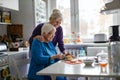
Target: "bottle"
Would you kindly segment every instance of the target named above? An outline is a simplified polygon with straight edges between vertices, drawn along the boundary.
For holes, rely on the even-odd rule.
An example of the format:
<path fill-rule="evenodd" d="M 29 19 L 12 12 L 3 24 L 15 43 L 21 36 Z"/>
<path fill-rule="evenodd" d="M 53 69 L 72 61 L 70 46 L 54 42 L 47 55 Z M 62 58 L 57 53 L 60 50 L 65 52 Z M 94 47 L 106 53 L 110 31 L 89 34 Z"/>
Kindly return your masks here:
<path fill-rule="evenodd" d="M 81 36 L 77 36 L 77 40 L 76 41 L 77 43 L 81 43 L 82 41 L 80 37 Z"/>
<path fill-rule="evenodd" d="M 73 31 L 71 35 L 72 43 L 76 43 L 76 33 L 74 32 Z"/>
<path fill-rule="evenodd" d="M 85 49 L 84 48 L 80 48 L 80 52 L 79 57 L 83 57 L 86 56 Z"/>
<path fill-rule="evenodd" d="M 118 25 L 112 25 L 114 26 L 110 26 L 111 31 L 112 33 L 110 37 L 109 38 L 109 52 L 108 50 L 109 54 L 109 67 L 112 72 L 119 73 L 120 71 L 120 39 L 119 32 L 120 34 L 119 29 L 120 26 Z"/>

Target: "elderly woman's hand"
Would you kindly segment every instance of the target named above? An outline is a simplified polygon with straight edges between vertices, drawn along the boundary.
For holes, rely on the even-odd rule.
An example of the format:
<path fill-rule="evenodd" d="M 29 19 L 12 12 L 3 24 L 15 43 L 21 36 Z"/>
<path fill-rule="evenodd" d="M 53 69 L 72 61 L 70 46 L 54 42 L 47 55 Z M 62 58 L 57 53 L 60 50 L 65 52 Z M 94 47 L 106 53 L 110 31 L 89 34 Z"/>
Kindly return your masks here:
<path fill-rule="evenodd" d="M 64 55 L 62 54 L 56 54 L 58 55 L 51 56 L 51 60 L 56 59 L 63 59 L 64 57 Z"/>
<path fill-rule="evenodd" d="M 45 41 L 43 36 L 39 35 L 38 35 L 33 38 L 36 39 L 36 38 L 42 42 L 44 42 Z"/>
<path fill-rule="evenodd" d="M 64 57 L 64 55 L 62 54 L 58 54 L 55 56 L 59 59 L 63 59 Z"/>

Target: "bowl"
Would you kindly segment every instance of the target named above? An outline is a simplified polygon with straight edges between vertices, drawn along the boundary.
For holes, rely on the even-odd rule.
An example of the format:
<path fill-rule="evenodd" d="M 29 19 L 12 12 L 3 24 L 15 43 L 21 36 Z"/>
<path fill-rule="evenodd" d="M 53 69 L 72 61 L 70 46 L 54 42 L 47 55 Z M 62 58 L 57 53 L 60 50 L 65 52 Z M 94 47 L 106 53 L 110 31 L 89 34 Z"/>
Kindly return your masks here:
<path fill-rule="evenodd" d="M 91 60 L 85 59 L 87 60 L 83 60 L 83 62 L 85 65 L 86 66 L 92 66 L 92 65 L 94 61 L 95 60 Z"/>

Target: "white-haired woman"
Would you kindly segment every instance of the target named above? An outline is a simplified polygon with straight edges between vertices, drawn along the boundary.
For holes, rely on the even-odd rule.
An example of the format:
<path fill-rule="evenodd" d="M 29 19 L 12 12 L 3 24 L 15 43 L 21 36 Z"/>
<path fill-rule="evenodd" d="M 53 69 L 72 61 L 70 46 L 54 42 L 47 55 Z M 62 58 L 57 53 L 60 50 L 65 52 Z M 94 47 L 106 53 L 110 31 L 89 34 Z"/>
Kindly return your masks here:
<path fill-rule="evenodd" d="M 50 76 L 40 76 L 36 75 L 36 71 L 37 73 L 40 69 L 41 70 L 46 67 L 56 62 L 56 59 L 62 59 L 63 57 L 63 55 L 61 54 L 57 54 L 56 50 L 52 42 L 51 42 L 55 34 L 56 28 L 52 25 L 48 23 L 45 23 L 41 29 L 41 34 L 44 38 L 44 41 L 41 42 L 40 40 L 36 39 L 33 40 L 31 47 L 31 58 L 29 70 L 28 75 L 28 79 L 31 80 L 51 80 Z M 63 77 L 57 77 L 57 80 L 65 80 L 65 78 Z"/>
<path fill-rule="evenodd" d="M 56 28 L 56 32 L 54 37 L 52 41 L 52 42 L 55 47 L 58 43 L 58 46 L 61 52 L 64 53 L 65 53 L 65 51 L 63 39 L 63 30 L 61 26 L 60 25 L 62 20 L 62 16 L 61 12 L 57 9 L 54 9 L 52 14 L 50 15 L 49 22 L 47 23 L 49 23 L 55 27 Z M 41 29 L 44 24 L 45 23 L 42 23 L 38 25 L 33 31 L 32 35 L 29 40 L 29 43 L 32 44 L 32 40 L 35 38 L 37 38 L 41 40 L 42 42 L 41 38 L 40 34 L 41 36 Z"/>

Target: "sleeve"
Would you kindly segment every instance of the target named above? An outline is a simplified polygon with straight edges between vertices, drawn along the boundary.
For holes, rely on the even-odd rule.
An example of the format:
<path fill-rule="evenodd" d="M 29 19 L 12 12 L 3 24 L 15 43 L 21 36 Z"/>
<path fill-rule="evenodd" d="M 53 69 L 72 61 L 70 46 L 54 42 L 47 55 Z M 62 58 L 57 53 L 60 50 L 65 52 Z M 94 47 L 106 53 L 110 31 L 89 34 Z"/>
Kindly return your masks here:
<path fill-rule="evenodd" d="M 38 64 L 43 64 L 44 65 L 49 64 L 50 60 L 50 56 L 46 55 L 44 55 L 45 51 L 44 52 L 44 47 L 42 43 L 43 42 L 38 41 L 40 40 L 34 39 L 31 47 L 31 56 L 35 63 Z"/>
<path fill-rule="evenodd" d="M 61 52 L 62 52 L 66 49 L 64 47 L 63 36 L 63 30 L 61 26 L 60 26 L 58 31 L 59 33 L 58 42 L 58 46 Z"/>
<path fill-rule="evenodd" d="M 43 24 L 44 23 L 40 24 L 34 29 L 30 38 L 29 39 L 30 47 L 31 45 L 33 40 L 33 36 L 34 37 L 38 35 L 41 35 L 41 29 L 43 25 Z"/>

